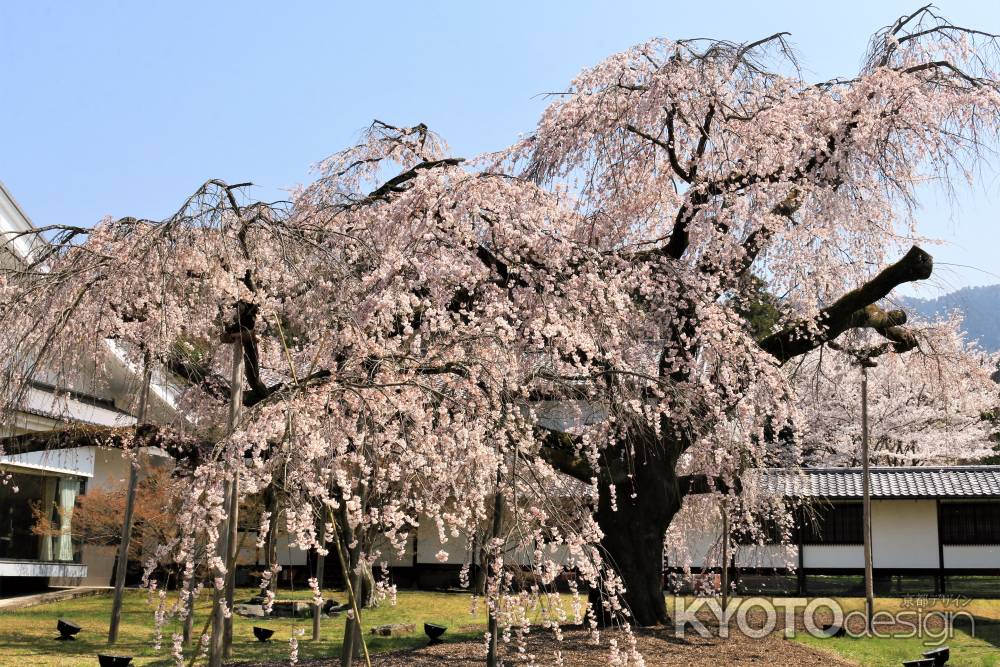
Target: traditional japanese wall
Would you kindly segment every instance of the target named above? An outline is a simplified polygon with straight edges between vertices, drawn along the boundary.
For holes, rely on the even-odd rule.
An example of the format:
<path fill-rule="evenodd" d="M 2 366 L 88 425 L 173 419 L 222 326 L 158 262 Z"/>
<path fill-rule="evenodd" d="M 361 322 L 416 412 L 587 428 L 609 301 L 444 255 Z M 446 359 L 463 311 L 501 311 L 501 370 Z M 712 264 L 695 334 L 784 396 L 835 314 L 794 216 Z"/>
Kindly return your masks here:
<path fill-rule="evenodd" d="M 873 562 L 875 568 L 939 568 L 939 561 L 936 501 L 932 499 L 922 500 L 872 500 L 872 528 Z"/>
<path fill-rule="evenodd" d="M 944 545 L 943 550 L 944 568 L 949 569 L 1000 569 L 1000 545 Z"/>
<path fill-rule="evenodd" d="M 776 568 L 781 569 L 797 566 L 798 558 L 798 547 L 791 545 L 743 545 L 736 548 L 735 557 L 737 567 L 744 568 Z"/>
<path fill-rule="evenodd" d="M 872 539 L 873 561 L 875 569 L 938 569 L 939 560 L 936 500 L 930 499 L 911 500 L 877 499 L 872 501 Z M 808 569 L 864 568 L 862 544 L 808 544 L 803 547 L 803 566 Z M 798 561 L 797 547 L 789 545 L 751 545 L 735 547 L 737 566 L 757 568 L 783 568 Z M 682 567 L 689 558 L 692 568 L 718 567 L 718 532 L 707 532 L 687 538 L 688 549 L 668 555 L 667 564 L 672 567 Z M 1000 547 L 945 547 L 945 568 L 1000 567 Z"/>
<path fill-rule="evenodd" d="M 863 545 L 805 545 L 803 549 L 803 567 L 807 569 L 864 568 L 864 562 Z"/>

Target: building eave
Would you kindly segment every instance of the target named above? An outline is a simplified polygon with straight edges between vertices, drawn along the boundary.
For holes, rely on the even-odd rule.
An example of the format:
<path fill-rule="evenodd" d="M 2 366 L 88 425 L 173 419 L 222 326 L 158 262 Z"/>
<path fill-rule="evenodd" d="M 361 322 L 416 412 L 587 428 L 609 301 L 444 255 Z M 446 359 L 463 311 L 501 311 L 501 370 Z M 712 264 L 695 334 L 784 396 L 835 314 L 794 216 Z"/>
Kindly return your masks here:
<path fill-rule="evenodd" d="M 969 466 L 908 466 L 890 467 L 878 466 L 870 468 L 871 480 L 871 498 L 880 500 L 955 499 L 1000 500 L 1000 466 L 973 465 Z M 831 500 L 856 500 L 863 497 L 863 472 L 861 468 L 805 468 L 801 469 L 763 469 L 750 472 L 750 483 L 761 484 L 765 492 L 790 498 L 813 498 Z"/>

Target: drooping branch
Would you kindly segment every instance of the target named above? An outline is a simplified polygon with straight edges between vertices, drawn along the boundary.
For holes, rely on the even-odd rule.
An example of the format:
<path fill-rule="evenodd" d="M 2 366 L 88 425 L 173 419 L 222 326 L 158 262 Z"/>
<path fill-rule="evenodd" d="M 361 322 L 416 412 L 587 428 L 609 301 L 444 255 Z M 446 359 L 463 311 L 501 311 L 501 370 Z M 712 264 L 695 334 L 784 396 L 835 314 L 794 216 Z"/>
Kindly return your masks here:
<path fill-rule="evenodd" d="M 914 245 L 902 259 L 884 269 L 865 284 L 849 292 L 821 311 L 816 321 L 798 323 L 767 337 L 759 345 L 782 363 L 834 339 L 849 329 L 866 327 L 874 329 L 894 342 L 900 351 L 912 348 L 916 343 L 911 334 L 900 329 L 906 318 L 902 311 L 885 311 L 873 305 L 888 295 L 896 287 L 903 284 L 929 278 L 933 268 L 932 256 Z"/>
<path fill-rule="evenodd" d="M 665 128 L 667 131 L 667 140 L 663 141 L 645 132 L 631 124 L 624 125 L 626 130 L 646 140 L 663 149 L 667 154 L 669 162 L 676 175 L 684 181 L 690 183 L 692 179 L 692 175 L 687 170 L 683 168 L 676 153 L 675 148 L 674 118 L 676 114 L 676 107 L 672 106 L 667 112 L 667 116 L 665 122 Z"/>
<path fill-rule="evenodd" d="M 736 478 L 730 482 L 720 477 L 714 477 L 704 474 L 696 474 L 692 475 L 679 476 L 677 480 L 679 492 L 681 496 L 705 494 L 716 492 L 727 494 L 732 493 L 738 495 L 742 490 L 742 484 L 740 479 Z"/>

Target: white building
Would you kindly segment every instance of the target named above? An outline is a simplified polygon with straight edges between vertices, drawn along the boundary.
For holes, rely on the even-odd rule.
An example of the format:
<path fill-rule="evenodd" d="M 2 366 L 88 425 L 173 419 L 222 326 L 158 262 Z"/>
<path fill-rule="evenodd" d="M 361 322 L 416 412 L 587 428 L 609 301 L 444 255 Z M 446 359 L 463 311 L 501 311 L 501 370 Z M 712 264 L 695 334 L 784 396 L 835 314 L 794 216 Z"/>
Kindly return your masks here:
<path fill-rule="evenodd" d="M 871 469 L 871 531 L 875 588 L 893 594 L 973 592 L 980 596 L 1000 595 L 1000 466 L 953 466 L 949 467 L 875 467 Z M 807 500 L 806 508 L 798 511 L 792 539 L 785 543 L 735 545 L 731 565 L 747 591 L 772 590 L 814 595 L 858 592 L 864 571 L 861 468 L 834 468 L 797 471 L 764 470 L 755 483 L 763 484 L 769 492 L 793 500 Z M 721 531 L 701 536 L 689 553 L 667 558 L 667 568 L 675 571 L 687 560 L 695 571 L 718 571 L 717 545 Z"/>
<path fill-rule="evenodd" d="M 100 370 L 93 368 L 69 386 L 54 386 L 55 376 L 35 378 L 16 415 L 0 427 L 0 437 L 6 456 L 0 456 L 0 473 L 8 482 L 0 485 L 0 587 L 27 583 L 26 579 L 38 582 L 109 584 L 115 556 L 114 548 L 75 544 L 68 531 L 77 496 L 95 487 L 111 490 L 125 485 L 129 471 L 120 451 L 94 445 L 63 448 L 32 443 L 32 436 L 76 427 L 102 429 L 134 426 L 133 407 L 138 386 L 138 375 L 115 346 L 108 341 L 106 358 Z M 0 266 L 11 268 L 24 261 L 42 241 L 31 235 L 15 236 L 33 230 L 30 220 L 4 186 L 0 182 Z M 64 533 L 54 537 L 33 535 L 32 504 L 51 508 L 53 524 L 64 529 Z M 151 415 L 165 419 L 172 411 L 172 389 L 161 381 L 151 386 Z"/>

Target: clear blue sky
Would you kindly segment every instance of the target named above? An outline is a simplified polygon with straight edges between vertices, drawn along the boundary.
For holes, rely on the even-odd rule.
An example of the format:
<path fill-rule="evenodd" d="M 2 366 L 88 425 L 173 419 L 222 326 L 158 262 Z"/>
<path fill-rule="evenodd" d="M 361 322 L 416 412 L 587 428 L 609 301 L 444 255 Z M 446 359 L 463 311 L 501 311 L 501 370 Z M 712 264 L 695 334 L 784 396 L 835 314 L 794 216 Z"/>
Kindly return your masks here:
<path fill-rule="evenodd" d="M 920 3 L 846 0 L 835 2 L 589 2 L 582 0 L 555 2 L 251 2 L 32 2 L 0 1 L 0 176 L 36 224 L 92 224 L 105 214 L 164 218 L 203 180 L 254 181 L 259 198 L 278 197 L 282 189 L 307 180 L 309 165 L 350 143 L 373 118 L 401 124 L 424 122 L 444 136 L 459 155 L 500 148 L 531 128 L 545 102 L 539 94 L 562 89 L 579 69 L 651 36 L 753 39 L 781 30 L 790 31 L 810 75 L 818 79 L 855 73 L 870 33 Z M 993 171 L 978 193 L 965 193 L 957 210 L 928 199 L 924 230 L 953 244 L 932 250 L 940 262 L 935 281 L 939 288 L 1000 282 L 1000 231 L 995 210 L 1000 201 L 1000 181 Z M 942 1 L 938 6 L 955 21 L 1000 33 L 1000 3 Z"/>

